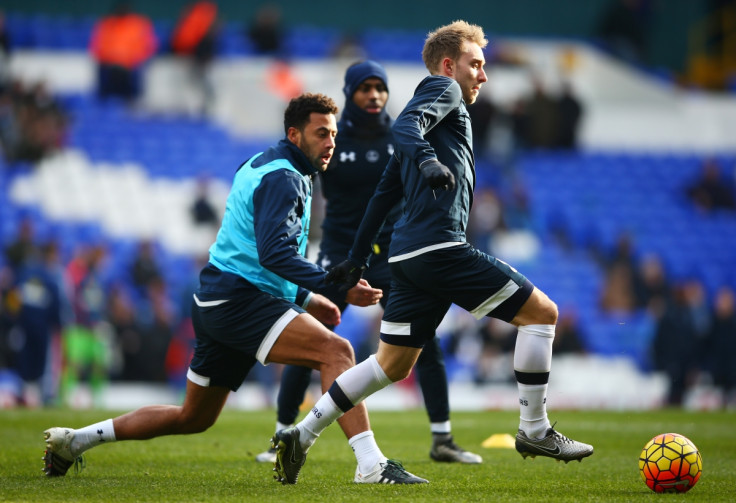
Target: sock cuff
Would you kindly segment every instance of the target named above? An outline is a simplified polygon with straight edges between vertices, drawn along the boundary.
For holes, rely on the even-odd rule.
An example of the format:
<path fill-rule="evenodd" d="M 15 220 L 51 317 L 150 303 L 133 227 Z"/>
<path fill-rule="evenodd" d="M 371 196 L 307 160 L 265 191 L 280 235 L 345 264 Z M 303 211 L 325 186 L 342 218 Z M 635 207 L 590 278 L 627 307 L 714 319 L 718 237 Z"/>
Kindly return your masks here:
<path fill-rule="evenodd" d="M 523 333 L 530 335 L 535 335 L 541 337 L 554 338 L 555 334 L 555 325 L 533 324 L 535 325 L 524 325 L 518 327 L 518 332 Z"/>
<path fill-rule="evenodd" d="M 351 447 L 355 444 L 354 443 L 359 441 L 364 438 L 370 437 L 374 437 L 374 433 L 370 429 L 365 431 L 357 434 L 352 437 L 348 440 L 348 442 Z"/>
<path fill-rule="evenodd" d="M 379 384 L 383 387 L 387 386 L 392 383 L 380 365 L 377 361 L 374 353 L 368 359 L 375 376 Z"/>
<path fill-rule="evenodd" d="M 101 423 L 104 434 L 101 434 L 102 438 L 108 441 L 115 441 L 116 439 L 114 427 L 114 423 L 112 418 L 106 420 Z"/>
<path fill-rule="evenodd" d="M 451 431 L 451 425 L 449 420 L 442 422 L 434 422 L 430 423 L 430 429 L 432 433 L 437 434 L 449 434 Z"/>

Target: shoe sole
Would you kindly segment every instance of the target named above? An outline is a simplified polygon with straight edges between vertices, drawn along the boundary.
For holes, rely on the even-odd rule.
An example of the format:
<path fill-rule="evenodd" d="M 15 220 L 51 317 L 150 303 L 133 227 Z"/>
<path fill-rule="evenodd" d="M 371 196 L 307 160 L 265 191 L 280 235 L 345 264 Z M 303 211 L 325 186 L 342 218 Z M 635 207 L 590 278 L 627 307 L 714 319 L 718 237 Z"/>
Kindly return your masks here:
<path fill-rule="evenodd" d="M 524 445 L 521 449 L 518 444 L 516 447 L 517 452 L 525 459 L 528 457 L 535 458 L 538 456 L 547 457 L 554 459 L 558 462 L 562 461 L 566 464 L 571 461 L 575 461 L 582 462 L 582 459 L 586 458 L 593 454 L 593 451 L 583 454 L 578 457 L 574 457 L 566 459 L 555 456 L 550 453 L 541 452 L 537 451 L 533 451 L 527 450 Z"/>

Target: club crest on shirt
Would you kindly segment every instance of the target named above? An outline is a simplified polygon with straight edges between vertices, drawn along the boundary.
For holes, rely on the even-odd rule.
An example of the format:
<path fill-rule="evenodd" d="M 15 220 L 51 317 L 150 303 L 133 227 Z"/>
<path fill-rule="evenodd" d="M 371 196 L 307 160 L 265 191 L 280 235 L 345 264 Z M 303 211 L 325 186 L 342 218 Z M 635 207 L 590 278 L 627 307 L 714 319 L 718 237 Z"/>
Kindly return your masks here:
<path fill-rule="evenodd" d="M 380 156 L 378 152 L 375 150 L 371 149 L 366 152 L 366 160 L 369 162 L 374 163 L 378 161 Z"/>

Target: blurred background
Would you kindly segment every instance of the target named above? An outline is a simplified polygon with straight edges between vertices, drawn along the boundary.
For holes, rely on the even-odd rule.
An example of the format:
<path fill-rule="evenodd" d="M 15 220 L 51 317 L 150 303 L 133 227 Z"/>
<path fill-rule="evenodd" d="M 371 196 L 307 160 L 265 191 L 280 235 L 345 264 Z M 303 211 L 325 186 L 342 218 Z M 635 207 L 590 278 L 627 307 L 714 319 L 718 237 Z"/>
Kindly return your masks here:
<path fill-rule="evenodd" d="M 669 406 L 703 409 L 736 408 L 736 308 L 736 3 L 732 0 L 561 0 L 557 2 L 488 0 L 463 7 L 432 0 L 349 2 L 183 2 L 18 1 L 4 0 L 0 20 L 0 407 L 55 406 L 129 408 L 145 403 L 179 401 L 194 340 L 187 306 L 218 227 L 232 176 L 241 163 L 283 137 L 283 111 L 289 99 L 302 92 L 325 92 L 341 106 L 344 69 L 359 59 L 372 58 L 385 65 L 389 78 L 389 111 L 396 117 L 426 73 L 420 57 L 427 32 L 459 18 L 482 26 L 490 40 L 486 55 L 489 81 L 472 107 L 477 180 L 468 241 L 515 266 L 558 303 L 560 310 L 549 399 L 554 408 L 648 409 Z M 454 409 L 517 408 L 512 363 L 515 329 L 492 320 L 478 321 L 454 306 L 440 327 Z M 353 342 L 359 361 L 375 349 L 381 310 L 351 308 L 336 331 Z M 255 368 L 229 406 L 250 409 L 273 406 L 280 366 Z M 411 377 L 368 398 L 369 408 L 420 407 L 420 392 Z M 316 196 L 309 256 L 319 248 L 322 199 Z"/>

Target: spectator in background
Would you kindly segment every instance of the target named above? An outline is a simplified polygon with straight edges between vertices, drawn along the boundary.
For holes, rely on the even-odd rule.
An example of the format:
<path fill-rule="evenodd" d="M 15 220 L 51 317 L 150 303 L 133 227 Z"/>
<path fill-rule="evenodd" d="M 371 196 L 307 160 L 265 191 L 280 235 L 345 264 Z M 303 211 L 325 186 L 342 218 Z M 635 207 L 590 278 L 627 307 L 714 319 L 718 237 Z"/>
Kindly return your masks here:
<path fill-rule="evenodd" d="M 610 312 L 630 312 L 634 309 L 633 300 L 633 292 L 632 277 L 630 268 L 624 264 L 620 263 L 614 263 L 606 271 L 603 291 L 600 302 L 600 306 L 603 311 Z"/>
<path fill-rule="evenodd" d="M 674 286 L 672 299 L 667 303 L 664 313 L 657 321 L 654 339 L 652 345 L 652 359 L 656 369 L 665 372 L 669 381 L 669 386 L 666 403 L 671 406 L 681 406 L 692 374 L 698 365 L 695 357 L 698 340 L 695 326 L 689 306 L 689 302 L 685 285 L 679 284 Z"/>
<path fill-rule="evenodd" d="M 708 336 L 709 361 L 714 384 L 723 390 L 723 406 L 736 406 L 736 367 L 733 360 L 736 349 L 736 297 L 732 288 L 725 286 L 719 289 L 716 294 L 713 309 L 712 322 Z"/>
<path fill-rule="evenodd" d="M 2 84 L 0 87 L 0 152 L 5 159 L 9 161 L 14 161 L 20 134 L 16 117 L 15 102 L 14 97 L 8 84 Z"/>
<path fill-rule="evenodd" d="M 138 380 L 163 382 L 167 380 L 166 368 L 165 364 L 167 351 L 177 323 L 177 313 L 168 295 L 167 286 L 162 277 L 158 276 L 151 279 L 147 286 L 145 301 L 138 307 L 140 336 L 140 349 L 137 355 L 136 362 Z"/>
<path fill-rule="evenodd" d="M 579 126 L 583 113 L 583 107 L 579 99 L 575 94 L 570 81 L 564 81 L 562 85 L 562 93 L 557 102 L 558 128 L 558 135 L 556 145 L 559 149 L 574 150 L 578 148 L 578 136 Z"/>
<path fill-rule="evenodd" d="M 597 29 L 597 33 L 604 45 L 613 55 L 633 64 L 640 64 L 646 61 L 649 12 L 649 0 L 612 0 L 601 16 Z"/>
<path fill-rule="evenodd" d="M 0 89 L 0 144 L 5 158 L 11 161 L 21 160 L 35 162 L 61 147 L 65 141 L 67 126 L 67 116 L 63 109 L 48 91 L 45 82 L 41 81 L 30 84 L 14 79 L 4 90 Z"/>
<path fill-rule="evenodd" d="M 63 401 L 77 403 L 76 391 L 80 379 L 88 379 L 92 393 L 92 400 L 95 405 L 100 405 L 103 388 L 108 378 L 108 365 L 110 360 L 109 341 L 101 327 L 105 320 L 106 304 L 106 289 L 101 277 L 102 264 L 106 254 L 106 249 L 100 245 L 81 247 L 68 265 L 66 271 L 72 290 L 72 304 L 74 315 L 73 324 L 65 329 L 62 338 L 64 357 L 64 367 L 62 371 L 61 394 Z"/>
<path fill-rule="evenodd" d="M 201 110 L 203 115 L 211 113 L 214 102 L 214 87 L 210 75 L 210 66 L 216 55 L 218 28 L 218 8 L 214 2 L 206 1 L 192 2 L 184 9 L 178 22 L 173 31 L 171 39 L 171 48 L 174 53 L 189 60 L 191 64 L 192 79 L 202 96 Z"/>
<path fill-rule="evenodd" d="M 524 144 L 531 148 L 551 149 L 556 147 L 558 134 L 558 109 L 556 100 L 548 94 L 539 78 L 535 76 L 532 80 L 533 90 L 531 97 L 527 99 L 524 107 L 528 118 L 528 122 L 526 130 L 527 137 L 524 140 Z"/>
<path fill-rule="evenodd" d="M 275 4 L 264 4 L 258 11 L 253 22 L 247 29 L 246 35 L 253 45 L 256 54 L 283 57 L 283 36 L 281 24 L 282 13 L 280 7 Z"/>
<path fill-rule="evenodd" d="M 42 379 L 47 370 L 47 364 L 52 338 L 62 327 L 61 287 L 58 283 L 54 267 L 58 256 L 56 244 L 52 242 L 45 245 L 36 253 L 32 253 L 23 263 L 15 286 L 21 303 L 15 328 L 19 344 L 16 365 L 17 373 L 25 383 L 25 388 L 20 402 L 28 406 L 36 406 L 49 403 L 53 396 L 49 389 L 42 390 Z"/>
<path fill-rule="evenodd" d="M 635 267 L 636 262 L 633 252 L 633 243 L 630 235 L 623 233 L 619 237 L 612 253 L 608 256 L 604 253 L 600 256 L 601 264 L 605 271 L 605 277 L 603 291 L 600 302 L 600 307 L 606 312 L 632 312 L 635 307 L 634 285 Z"/>
<path fill-rule="evenodd" d="M 701 173 L 699 179 L 686 189 L 686 193 L 697 207 L 704 212 L 708 212 L 716 210 L 736 210 L 736 198 L 734 194 L 734 183 L 727 180 L 722 176 L 721 167 L 717 160 L 712 158 L 707 158 L 703 160 L 701 167 Z"/>
<path fill-rule="evenodd" d="M 694 334 L 697 340 L 697 351 L 698 360 L 702 360 L 702 349 L 704 346 L 704 342 L 710 329 L 712 313 L 707 301 L 705 287 L 702 281 L 698 277 L 693 277 L 683 281 L 683 289 L 689 312 L 693 324 Z"/>
<path fill-rule="evenodd" d="M 0 8 L 0 93 L 1 95 L 9 79 L 9 62 L 11 47 L 10 39 L 7 28 L 6 19 L 4 11 Z"/>
<path fill-rule="evenodd" d="M 100 98 L 118 97 L 130 102 L 139 97 L 141 90 L 141 68 L 156 53 L 158 42 L 152 23 L 146 16 L 133 13 L 129 2 L 119 2 L 113 8 L 110 14 L 102 19 L 94 26 L 89 49 L 98 66 L 98 94 Z"/>
<path fill-rule="evenodd" d="M 20 222 L 17 237 L 4 248 L 5 261 L 10 269 L 12 275 L 16 275 L 26 261 L 35 252 L 36 246 L 34 239 L 35 231 L 33 221 L 29 216 L 25 216 Z"/>
<path fill-rule="evenodd" d="M 332 58 L 342 59 L 346 61 L 352 61 L 368 59 L 368 54 L 362 44 L 359 36 L 354 33 L 345 33 L 337 43 L 331 53 Z"/>
<path fill-rule="evenodd" d="M 65 112 L 51 94 L 43 80 L 31 85 L 24 95 L 17 113 L 20 136 L 15 157 L 19 159 L 35 162 L 40 160 L 45 156 L 64 146 L 68 120 Z"/>
<path fill-rule="evenodd" d="M 562 309 L 560 313 L 560 317 L 557 325 L 553 342 L 553 350 L 556 355 L 565 354 L 584 354 L 587 352 L 583 343 L 578 314 L 574 308 Z"/>
<path fill-rule="evenodd" d="M 106 318 L 111 328 L 114 339 L 114 344 L 118 352 L 120 361 L 119 367 L 110 377 L 114 379 L 127 380 L 138 380 L 139 374 L 136 369 L 135 360 L 141 349 L 141 333 L 136 321 L 136 314 L 132 299 L 126 290 L 122 285 L 114 285 L 108 292 L 106 307 Z"/>
<path fill-rule="evenodd" d="M 193 220 L 196 225 L 206 225 L 215 227 L 219 227 L 220 220 L 220 216 L 215 209 L 209 199 L 209 184 L 207 178 L 200 178 L 197 182 L 197 190 L 195 199 L 191 207 L 191 215 Z"/>
<path fill-rule="evenodd" d="M 256 55 L 267 56 L 275 59 L 266 70 L 265 81 L 266 88 L 286 102 L 300 95 L 303 89 L 303 85 L 300 78 L 295 73 L 289 61 L 289 55 L 284 44 L 281 9 L 277 4 L 267 3 L 259 9 L 252 24 L 246 29 L 246 35 L 252 44 Z"/>
<path fill-rule="evenodd" d="M 161 273 L 156 254 L 156 249 L 153 242 L 149 240 L 143 240 L 138 245 L 137 252 L 132 262 L 130 271 L 133 285 L 138 289 L 139 293 L 145 293 L 150 284 L 161 277 Z"/>
<path fill-rule="evenodd" d="M 638 265 L 634 278 L 634 284 L 635 306 L 638 308 L 648 309 L 656 318 L 661 315 L 669 298 L 670 292 L 670 288 L 667 276 L 661 258 L 655 254 L 649 254 L 642 258 Z"/>
<path fill-rule="evenodd" d="M 11 368 L 15 365 L 10 334 L 11 328 L 15 322 L 20 306 L 20 302 L 18 298 L 17 291 L 13 289 L 12 276 L 10 272 L 10 268 L 6 266 L 0 260 L 0 372 L 7 368 Z M 7 397 L 3 397 L 0 392 L 0 405 L 4 398 L 8 398 L 12 403 L 15 399 L 15 396 Z"/>

